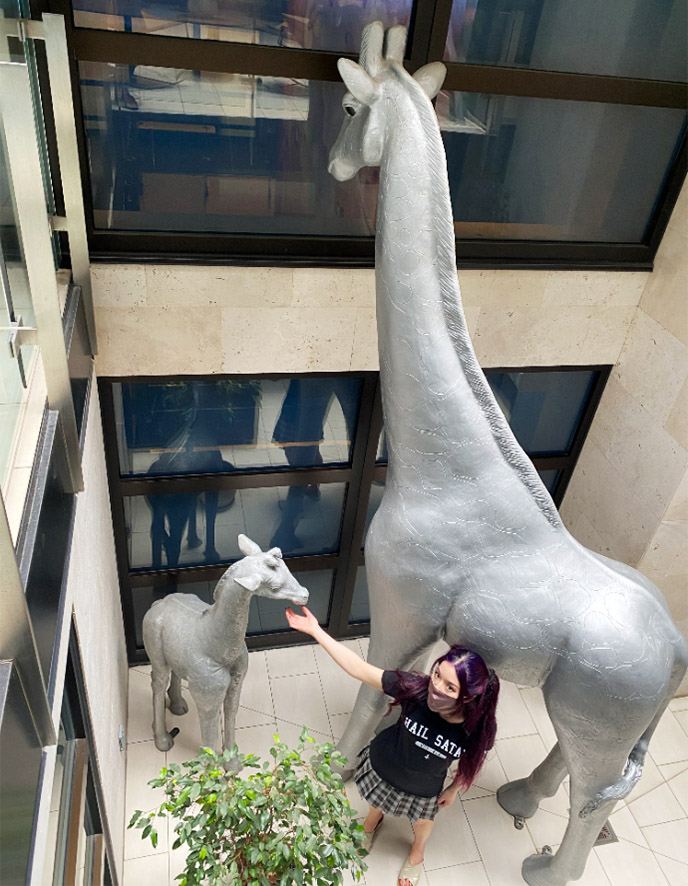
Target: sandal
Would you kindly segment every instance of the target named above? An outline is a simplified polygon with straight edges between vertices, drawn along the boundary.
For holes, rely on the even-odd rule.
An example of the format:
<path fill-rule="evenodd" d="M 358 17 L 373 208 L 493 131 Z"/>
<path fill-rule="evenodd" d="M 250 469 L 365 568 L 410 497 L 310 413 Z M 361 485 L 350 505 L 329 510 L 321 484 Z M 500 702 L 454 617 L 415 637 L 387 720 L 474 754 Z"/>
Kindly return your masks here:
<path fill-rule="evenodd" d="M 361 845 L 361 849 L 365 850 L 369 854 L 375 837 L 384 819 L 384 813 L 380 818 L 377 824 L 374 829 L 370 834 L 366 833 L 363 843 Z"/>
<path fill-rule="evenodd" d="M 398 875 L 398 883 L 402 880 L 406 879 L 414 886 L 418 885 L 422 871 L 423 861 L 415 865 L 411 864 L 408 855 Z"/>

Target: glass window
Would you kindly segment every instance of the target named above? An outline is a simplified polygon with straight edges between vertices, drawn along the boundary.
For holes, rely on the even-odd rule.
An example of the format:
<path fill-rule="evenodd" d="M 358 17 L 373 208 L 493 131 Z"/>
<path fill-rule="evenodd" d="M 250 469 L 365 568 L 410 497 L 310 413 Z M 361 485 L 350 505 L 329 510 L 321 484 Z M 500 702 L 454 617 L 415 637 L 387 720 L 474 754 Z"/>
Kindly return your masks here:
<path fill-rule="evenodd" d="M 153 603 L 173 593 L 181 593 L 195 595 L 208 604 L 213 604 L 213 593 L 217 582 L 211 581 L 140 587 L 134 588 L 132 594 L 133 600 L 136 644 L 138 648 L 143 648 L 142 623 L 143 617 Z M 297 571 L 292 569 L 292 574 L 309 592 L 308 608 L 314 613 L 322 625 L 327 625 L 329 614 L 334 573 L 332 570 Z M 288 603 L 254 595 L 251 600 L 247 630 L 247 635 L 289 630 L 284 614 Z"/>
<path fill-rule="evenodd" d="M 146 66 L 80 63 L 80 72 L 95 228 L 137 231 L 210 231 L 247 234 L 371 235 L 375 230 L 378 170 L 364 170 L 351 182 L 339 183 L 327 172 L 328 156 L 342 123 L 343 84 L 266 76 L 224 74 Z"/>
<path fill-rule="evenodd" d="M 662 80 L 685 80 L 687 74 L 686 33 L 686 0 L 644 0 L 630 5 L 626 0 L 575 0 L 454 0 L 445 53 L 445 60 L 479 64 Z"/>
<path fill-rule="evenodd" d="M 363 545 L 373 518 L 382 500 L 385 488 L 385 481 L 373 481 L 370 491 L 366 514 L 366 518 L 363 539 Z"/>
<path fill-rule="evenodd" d="M 438 97 L 437 109 L 446 150 L 456 235 L 461 238 L 478 238 L 641 243 L 644 237 L 659 194 L 685 128 L 686 115 L 684 110 L 442 91 Z"/>
<path fill-rule="evenodd" d="M 127 497 L 124 501 L 130 569 L 154 569 L 198 566 L 231 561 L 241 557 L 237 542 L 238 534 L 244 533 L 265 549 L 278 545 L 285 556 L 311 555 L 332 553 L 338 550 L 346 483 L 322 483 L 297 486 L 279 486 L 239 490 L 172 493 Z"/>
<path fill-rule="evenodd" d="M 350 464 L 361 391 L 361 379 L 348 377 L 249 380 L 183 381 L 168 383 L 118 383 L 113 386 L 118 417 L 120 468 L 122 476 L 171 475 L 230 472 L 236 469 L 267 469 Z"/>
<path fill-rule="evenodd" d="M 165 0 L 150 4 L 137 0 L 75 0 L 73 6 L 76 26 L 113 30 L 150 33 L 166 36 L 218 40 L 238 43 L 354 53 L 358 52 L 362 30 L 367 23 L 377 20 L 383 21 L 386 27 L 395 24 L 408 25 L 412 0 L 368 0 L 364 3 L 351 3 L 346 0 L 238 0 L 191 0 L 181 3 Z"/>
<path fill-rule="evenodd" d="M 550 494 L 552 495 L 555 489 L 561 472 L 557 470 L 540 470 L 538 472 L 542 481 Z"/>
<path fill-rule="evenodd" d="M 357 569 L 355 582 L 354 593 L 351 606 L 349 620 L 349 624 L 362 623 L 368 622 L 370 619 L 369 596 L 365 566 L 360 564 Z"/>
<path fill-rule="evenodd" d="M 583 370 L 488 373 L 487 378 L 518 442 L 530 456 L 568 453 L 595 378 L 595 371 Z"/>

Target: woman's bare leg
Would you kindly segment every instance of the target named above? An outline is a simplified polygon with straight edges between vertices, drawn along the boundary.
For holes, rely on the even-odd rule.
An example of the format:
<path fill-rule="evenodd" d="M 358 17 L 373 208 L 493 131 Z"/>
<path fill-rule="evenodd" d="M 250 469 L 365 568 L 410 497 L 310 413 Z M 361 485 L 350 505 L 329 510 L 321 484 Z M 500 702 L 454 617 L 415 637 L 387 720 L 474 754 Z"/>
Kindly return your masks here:
<path fill-rule="evenodd" d="M 424 859 L 425 846 L 434 825 L 434 821 L 429 820 L 420 819 L 413 824 L 414 838 L 414 842 L 409 853 L 409 861 L 413 866 L 421 863 Z M 411 886 L 410 881 L 406 879 L 399 879 L 399 886 Z"/>
<path fill-rule="evenodd" d="M 364 824 L 364 830 L 366 834 L 372 834 L 379 823 L 383 816 L 382 810 L 374 808 L 373 806 L 369 804 L 369 812 Z"/>

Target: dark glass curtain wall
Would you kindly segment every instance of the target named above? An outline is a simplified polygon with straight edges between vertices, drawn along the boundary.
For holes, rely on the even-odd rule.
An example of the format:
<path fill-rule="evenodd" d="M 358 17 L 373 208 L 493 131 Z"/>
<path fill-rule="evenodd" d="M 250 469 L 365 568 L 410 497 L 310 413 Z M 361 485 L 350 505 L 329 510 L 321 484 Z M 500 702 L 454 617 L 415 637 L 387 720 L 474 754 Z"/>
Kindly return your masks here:
<path fill-rule="evenodd" d="M 306 262 L 313 264 L 372 264 L 378 171 L 364 169 L 351 183 L 337 183 L 326 173 L 327 157 L 341 124 L 343 87 L 335 63 L 341 54 L 357 57 L 363 26 L 376 19 L 409 27 L 406 64 L 410 72 L 427 62 L 444 58 L 449 74 L 435 103 L 447 152 L 459 264 L 543 267 L 649 267 L 686 172 L 686 0 L 647 0 L 643 2 L 579 0 L 373 0 L 364 4 L 315 0 L 166 0 L 34 0 L 67 17 L 92 255 L 234 261 Z"/>
<path fill-rule="evenodd" d="M 236 536 L 243 532 L 263 547 L 280 546 L 293 574 L 311 593 L 309 607 L 336 637 L 366 633 L 369 620 L 364 548 L 365 535 L 384 492 L 387 458 L 377 373 L 247 378 L 100 380 L 118 559 L 130 660 L 143 660 L 142 618 L 153 602 L 172 592 L 192 593 L 211 604 L 215 584 L 229 564 L 240 557 Z M 487 370 L 487 378 L 512 428 L 557 504 L 561 502 L 609 371 L 607 366 L 580 369 Z M 248 623 L 249 644 L 253 647 L 298 642 L 287 629 L 283 604 L 254 596 Z"/>

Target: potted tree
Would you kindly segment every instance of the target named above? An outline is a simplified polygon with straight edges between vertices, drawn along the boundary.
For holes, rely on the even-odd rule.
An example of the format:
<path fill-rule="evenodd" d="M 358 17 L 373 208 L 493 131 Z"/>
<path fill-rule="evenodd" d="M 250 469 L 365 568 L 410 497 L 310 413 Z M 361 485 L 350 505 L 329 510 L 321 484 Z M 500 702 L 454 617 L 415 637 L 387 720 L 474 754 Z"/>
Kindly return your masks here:
<path fill-rule="evenodd" d="M 142 836 L 157 846 L 156 818 L 170 816 L 176 820 L 174 849 L 185 844 L 189 847 L 185 870 L 178 878 L 182 886 L 321 886 L 343 883 L 343 870 L 348 868 L 357 880 L 366 868 L 362 861 L 364 833 L 346 796 L 340 774 L 332 769 L 347 762 L 329 743 L 317 745 L 304 727 L 296 750 L 291 750 L 275 736 L 275 744 L 270 750 L 273 761 L 261 762 L 257 756 L 239 754 L 236 746 L 220 755 L 205 747 L 193 760 L 164 767 L 159 776 L 148 784 L 165 789 L 165 801 L 155 810 L 134 813 L 128 826 L 142 829 Z M 224 765 L 238 757 L 242 768 L 239 772 L 227 771 Z"/>

